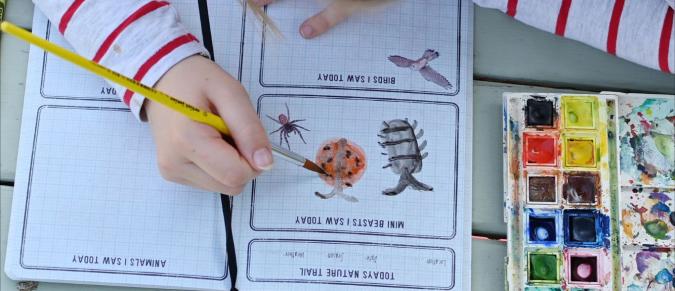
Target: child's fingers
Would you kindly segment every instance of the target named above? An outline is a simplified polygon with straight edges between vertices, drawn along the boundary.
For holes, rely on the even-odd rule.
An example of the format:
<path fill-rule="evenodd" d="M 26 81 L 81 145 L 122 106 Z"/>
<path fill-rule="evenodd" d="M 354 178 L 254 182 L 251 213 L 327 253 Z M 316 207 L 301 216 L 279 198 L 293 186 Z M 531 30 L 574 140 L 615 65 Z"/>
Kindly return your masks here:
<path fill-rule="evenodd" d="M 254 3 L 260 6 L 268 5 L 269 4 L 275 1 L 276 0 L 252 0 Z"/>
<path fill-rule="evenodd" d="M 269 141 L 267 135 L 260 121 L 249 100 L 248 95 L 235 79 L 229 80 L 222 82 L 218 82 L 206 90 L 209 99 L 216 108 L 218 114 L 222 117 L 229 128 L 237 148 L 243 157 L 257 170 L 267 170 L 272 168 L 273 164 L 273 158 Z"/>
<path fill-rule="evenodd" d="M 188 163 L 183 166 L 182 174 L 185 180 L 182 184 L 202 189 L 207 191 L 225 194 L 230 195 L 236 195 L 241 193 L 243 187 L 239 186 L 237 187 L 233 187 L 225 185 L 219 182 L 212 177 L 203 170 L 193 163 Z"/>
<path fill-rule="evenodd" d="M 193 150 L 187 153 L 187 158 L 189 159 L 206 173 L 220 183 L 233 189 L 238 189 L 242 187 L 256 176 L 257 172 L 251 167 L 247 161 L 240 156 L 238 151 L 224 140 L 217 137 L 208 137 L 193 142 Z"/>
<path fill-rule="evenodd" d="M 300 27 L 300 33 L 304 38 L 308 39 L 316 37 L 322 34 L 343 21 L 353 13 L 353 4 L 350 4 L 349 1 L 335 1 L 326 8 L 317 14 L 306 20 Z"/>

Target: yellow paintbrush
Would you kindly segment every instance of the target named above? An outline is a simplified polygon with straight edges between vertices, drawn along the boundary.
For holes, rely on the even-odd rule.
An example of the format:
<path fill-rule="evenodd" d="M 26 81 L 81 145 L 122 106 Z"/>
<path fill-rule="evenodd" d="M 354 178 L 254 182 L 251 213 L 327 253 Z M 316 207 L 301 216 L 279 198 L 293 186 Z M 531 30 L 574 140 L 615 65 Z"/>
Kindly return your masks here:
<path fill-rule="evenodd" d="M 149 99 L 168 107 L 182 114 L 195 121 L 209 125 L 213 127 L 226 136 L 230 137 L 230 132 L 223 119 L 216 115 L 191 105 L 138 82 L 98 64 L 66 49 L 39 37 L 7 21 L 3 21 L 0 25 L 1 30 L 27 42 L 41 48 L 99 76 L 118 84 L 126 88 L 144 96 Z M 300 155 L 272 144 L 272 150 L 274 154 L 307 169 L 321 174 L 325 174 L 322 168 Z"/>

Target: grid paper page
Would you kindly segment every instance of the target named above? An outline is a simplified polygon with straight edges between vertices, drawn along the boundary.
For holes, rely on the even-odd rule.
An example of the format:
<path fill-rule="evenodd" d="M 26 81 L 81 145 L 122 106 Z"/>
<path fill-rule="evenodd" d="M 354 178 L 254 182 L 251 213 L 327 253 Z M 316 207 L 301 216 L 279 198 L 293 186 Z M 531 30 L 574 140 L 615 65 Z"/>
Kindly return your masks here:
<path fill-rule="evenodd" d="M 320 199 L 314 195 L 315 190 L 327 194 L 332 188 L 303 169 L 288 163 L 281 163 L 273 170 L 256 179 L 253 194 L 254 203 L 252 227 L 260 230 L 307 231 L 312 230 L 421 237 L 450 237 L 454 235 L 454 220 L 456 201 L 455 181 L 456 175 L 457 108 L 450 104 L 394 102 L 386 99 L 352 99 L 342 98 L 265 96 L 259 102 L 260 116 L 276 116 L 288 106 L 291 110 L 291 119 L 307 119 L 298 124 L 310 130 L 303 133 L 306 144 L 295 134 L 289 138 L 291 149 L 308 157 L 314 157 L 324 141 L 334 139 L 338 133 L 364 149 L 368 166 L 363 177 L 350 188 L 346 189 L 344 193 L 356 197 L 359 202 L 353 203 L 337 197 L 329 200 Z M 383 190 L 396 186 L 400 176 L 388 168 L 383 169 L 390 157 L 381 153 L 387 151 L 377 143 L 381 141 L 378 135 L 383 122 L 409 118 L 410 123 L 418 122 L 417 132 L 424 131 L 418 143 L 428 142 L 423 152 L 430 155 L 422 161 L 422 171 L 413 175 L 416 179 L 433 187 L 433 191 L 421 192 L 408 189 L 396 196 L 382 195 Z M 296 217 L 341 217 L 345 216 L 356 218 L 378 218 L 394 224 L 389 227 L 364 227 L 357 229 L 345 224 L 297 224 Z M 266 128 L 273 129 L 280 126 L 268 117 L 262 120 Z M 403 207 L 409 216 L 401 218 L 400 213 L 390 211 Z M 271 136 L 272 142 L 279 143 L 277 133 Z M 370 108 L 368 114 L 362 114 L 362 108 Z M 304 115 L 293 115 L 297 112 Z"/>
<path fill-rule="evenodd" d="M 330 37 L 320 37 L 306 43 L 297 32 L 298 28 L 303 21 L 320 10 L 323 3 L 316 1 L 284 1 L 267 9 L 270 16 L 275 20 L 286 39 L 282 42 L 272 36 L 266 36 L 262 46 L 260 83 L 267 87 L 330 88 L 336 88 L 399 92 L 418 92 L 443 95 L 456 95 L 459 91 L 459 72 L 460 42 L 458 1 L 425 0 L 423 1 L 399 1 L 371 12 L 356 15 L 330 32 Z M 427 82 L 421 74 L 408 68 L 398 67 L 387 58 L 396 55 L 412 60 L 419 60 L 427 49 L 435 50 L 439 53 L 438 57 L 430 61 L 429 66 L 445 77 L 449 82 L 449 88 L 444 88 L 432 82 Z"/>
<path fill-rule="evenodd" d="M 25 280 L 201 290 L 227 290 L 230 286 L 225 224 L 220 195 L 170 183 L 161 178 L 156 165 L 154 145 L 148 125 L 138 122 L 128 110 L 117 100 L 104 81 L 38 49 L 31 47 L 11 223 L 5 270 L 12 279 Z M 216 45 L 215 54 L 223 67 L 235 75 L 239 69 L 243 20 L 241 6 L 234 1 L 231 6 L 221 4 L 209 8 L 210 24 L 219 23 L 211 31 L 220 35 L 213 38 Z M 199 12 L 198 1 L 172 1 L 182 20 L 198 38 L 202 39 L 203 16 Z M 40 12 L 35 12 L 33 31 L 63 45 L 63 40 Z M 230 17 L 228 21 L 216 18 Z"/>
<path fill-rule="evenodd" d="M 247 21 L 242 79 L 249 92 L 271 141 L 313 160 L 325 149 L 326 141 L 345 139 L 361 148 L 367 164 L 365 171 L 358 181 L 345 185 L 344 194 L 323 200 L 315 192 L 328 195 L 334 188 L 312 173 L 279 160 L 274 169 L 261 175 L 233 203 L 233 226 L 238 262 L 237 287 L 241 290 L 361 290 L 401 288 L 405 290 L 468 290 L 470 258 L 471 95 L 471 28 L 471 8 L 469 2 L 432 0 L 416 1 L 394 1 L 384 8 L 358 13 L 326 34 L 311 40 L 304 40 L 298 34 L 298 27 L 306 18 L 319 11 L 325 3 L 317 1 L 287 0 L 267 7 L 267 11 L 283 33 L 283 39 L 262 32 L 259 22 Z M 417 154 L 423 156 L 421 169 L 411 175 L 426 186 L 408 187 L 397 195 L 383 195 L 396 186 L 402 176 L 394 167 L 383 167 L 406 156 L 414 160 Z M 416 123 L 415 129 L 406 133 L 410 141 L 404 142 L 424 149 L 418 152 L 415 146 L 393 150 L 379 146 L 384 141 L 383 122 L 400 125 L 406 118 L 409 125 Z M 428 66 L 447 79 L 450 85 L 447 89 L 437 84 L 443 79 L 425 78 L 419 69 Z M 393 55 L 405 56 L 410 62 L 393 57 L 403 68 L 388 59 Z"/>
<path fill-rule="evenodd" d="M 246 15 L 242 6 L 235 3 L 237 1 L 209 1 L 208 6 L 211 35 L 213 41 L 214 59 L 222 68 L 236 78 L 240 76 L 243 55 L 242 48 L 243 50 L 244 24 Z"/>

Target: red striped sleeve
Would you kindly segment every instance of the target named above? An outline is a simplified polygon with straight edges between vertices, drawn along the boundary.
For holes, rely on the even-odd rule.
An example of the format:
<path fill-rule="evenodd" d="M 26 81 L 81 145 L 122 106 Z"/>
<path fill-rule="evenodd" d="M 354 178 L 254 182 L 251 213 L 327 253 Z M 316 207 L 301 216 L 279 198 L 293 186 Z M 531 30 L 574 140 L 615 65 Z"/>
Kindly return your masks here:
<path fill-rule="evenodd" d="M 127 27 L 140 18 L 161 7 L 169 5 L 169 3 L 165 1 L 153 1 L 147 3 L 138 9 L 123 21 L 102 43 L 95 55 L 92 61 L 99 62 L 102 58 L 107 52 L 112 45 L 115 40 Z"/>
<path fill-rule="evenodd" d="M 659 66 L 662 71 L 667 73 L 671 73 L 671 69 L 669 68 L 669 64 L 668 60 L 670 49 L 670 41 L 672 36 L 673 28 L 673 17 L 674 11 L 672 8 L 668 8 L 665 17 L 662 29 L 660 38 L 658 58 Z"/>
<path fill-rule="evenodd" d="M 512 16 L 510 17 L 515 17 L 517 10 L 518 0 L 508 0 L 507 5 L 507 15 Z"/>
<path fill-rule="evenodd" d="M 624 7 L 624 0 L 616 0 L 613 9 L 610 21 L 607 40 L 607 52 L 613 55 L 616 55 L 616 48 L 617 40 L 619 25 L 621 17 Z"/>
<path fill-rule="evenodd" d="M 181 36 L 180 36 L 169 42 L 161 48 L 153 55 L 142 65 L 139 68 L 137 72 L 134 77 L 134 80 L 141 81 L 151 68 L 157 63 L 165 56 L 172 52 L 177 48 L 185 44 L 194 41 L 198 39 L 191 34 L 186 34 Z M 130 103 L 131 98 L 135 92 L 126 89 L 123 99 L 124 103 L 128 106 Z"/>
<path fill-rule="evenodd" d="M 64 14 L 63 14 L 59 23 L 59 30 L 61 34 L 64 34 L 70 21 L 75 13 L 81 6 L 84 2 L 84 0 L 74 0 Z"/>
<path fill-rule="evenodd" d="M 555 33 L 560 36 L 564 36 L 566 28 L 569 12 L 571 6 L 572 0 L 562 0 L 561 6 L 559 12 L 556 25 Z"/>

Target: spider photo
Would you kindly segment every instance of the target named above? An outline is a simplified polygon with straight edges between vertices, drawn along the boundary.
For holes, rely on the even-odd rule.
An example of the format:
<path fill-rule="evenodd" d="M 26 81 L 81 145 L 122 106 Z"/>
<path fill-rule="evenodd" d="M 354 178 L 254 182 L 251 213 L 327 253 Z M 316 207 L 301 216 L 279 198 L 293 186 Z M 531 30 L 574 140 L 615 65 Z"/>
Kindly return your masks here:
<path fill-rule="evenodd" d="M 279 134 L 279 145 L 282 146 L 284 141 L 290 151 L 290 145 L 288 139 L 291 133 L 293 133 L 299 136 L 303 143 L 307 144 L 304 139 L 300 130 L 311 131 L 297 124 L 298 123 L 306 119 L 291 120 L 290 116 L 290 112 L 287 104 L 285 104 L 286 110 L 286 114 L 280 113 L 277 119 L 276 119 L 266 114 L 267 117 L 280 125 L 280 127 L 274 131 L 270 132 L 270 135 L 274 134 L 278 132 Z"/>

